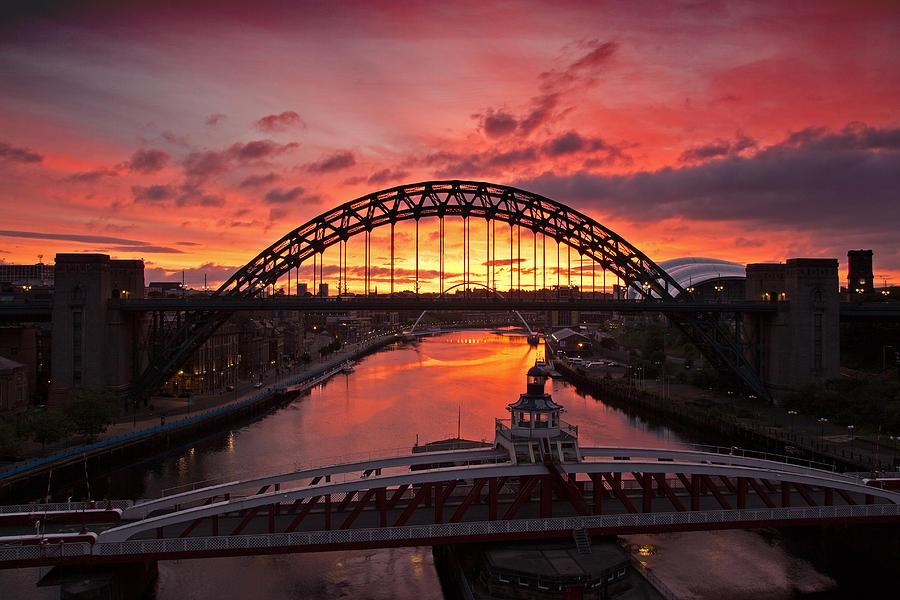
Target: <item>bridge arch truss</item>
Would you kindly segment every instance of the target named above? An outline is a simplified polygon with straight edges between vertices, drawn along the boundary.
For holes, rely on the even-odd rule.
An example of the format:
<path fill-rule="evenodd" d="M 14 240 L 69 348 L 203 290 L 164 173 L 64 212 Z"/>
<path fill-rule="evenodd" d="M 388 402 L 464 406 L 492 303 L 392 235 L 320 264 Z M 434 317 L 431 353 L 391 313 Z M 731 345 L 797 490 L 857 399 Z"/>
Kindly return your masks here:
<path fill-rule="evenodd" d="M 482 182 L 452 180 L 425 182 L 394 187 L 367 195 L 320 214 L 276 241 L 231 276 L 212 296 L 226 298 L 252 298 L 308 261 L 322 255 L 326 250 L 360 234 L 365 235 L 367 249 L 371 230 L 382 227 L 392 227 L 402 221 L 450 217 L 503 222 L 549 237 L 612 273 L 646 300 L 688 300 L 691 294 L 646 255 L 619 235 L 581 212 L 543 196 L 512 187 Z M 734 332 L 729 330 L 714 313 L 687 313 L 679 311 L 664 314 L 688 336 L 716 369 L 732 372 L 760 397 L 768 398 L 768 393 L 759 376 L 746 358 Z M 177 370 L 182 361 L 203 343 L 231 314 L 219 311 L 198 311 L 187 318 L 168 340 L 156 347 L 149 366 L 135 383 L 136 394 L 144 394 L 161 384 Z M 595 310 L 603 310 L 601 301 Z"/>

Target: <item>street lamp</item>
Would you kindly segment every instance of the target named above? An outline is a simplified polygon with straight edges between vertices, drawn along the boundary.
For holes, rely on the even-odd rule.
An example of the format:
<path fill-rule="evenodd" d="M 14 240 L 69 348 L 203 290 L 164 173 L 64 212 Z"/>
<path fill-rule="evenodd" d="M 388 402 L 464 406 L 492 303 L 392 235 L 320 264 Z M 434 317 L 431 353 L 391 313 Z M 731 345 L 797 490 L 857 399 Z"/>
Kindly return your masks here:
<path fill-rule="evenodd" d="M 849 432 L 851 442 L 853 441 L 854 437 L 854 432 L 855 426 L 853 425 L 848 425 L 847 428 Z"/>
<path fill-rule="evenodd" d="M 790 430 L 791 436 L 793 433 L 793 425 L 794 417 L 799 413 L 795 410 L 788 410 L 787 413 L 789 416 L 790 426 Z"/>
<path fill-rule="evenodd" d="M 820 417 L 818 420 L 820 431 L 820 444 L 822 444 L 824 436 L 824 425 L 828 422 L 828 418 Z"/>

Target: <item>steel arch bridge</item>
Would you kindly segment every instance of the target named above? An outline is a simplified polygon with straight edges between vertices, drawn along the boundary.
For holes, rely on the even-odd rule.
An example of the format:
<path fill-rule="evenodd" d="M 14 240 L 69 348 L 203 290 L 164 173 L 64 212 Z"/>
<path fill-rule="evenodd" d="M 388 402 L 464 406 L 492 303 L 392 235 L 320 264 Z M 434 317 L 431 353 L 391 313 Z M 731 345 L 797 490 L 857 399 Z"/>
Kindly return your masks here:
<path fill-rule="evenodd" d="M 345 203 L 315 217 L 287 234 L 264 250 L 230 277 L 212 296 L 222 298 L 251 298 L 309 260 L 313 261 L 327 249 L 360 234 L 365 235 L 368 258 L 369 234 L 374 228 L 394 227 L 397 222 L 438 217 L 443 234 L 443 217 L 477 218 L 504 223 L 538 233 L 574 250 L 613 274 L 647 300 L 680 301 L 690 300 L 690 293 L 646 255 L 619 235 L 583 213 L 549 198 L 513 187 L 483 182 L 453 180 L 424 182 L 399 186 L 376 192 Z M 770 397 L 761 379 L 744 355 L 740 344 L 714 313 L 689 313 L 662 311 L 698 348 L 714 367 L 724 372 L 732 372 L 761 398 Z M 134 394 L 144 396 L 174 374 L 181 363 L 230 317 L 231 311 L 204 310 L 187 315 L 171 335 L 153 348 L 148 367 L 135 381 Z"/>

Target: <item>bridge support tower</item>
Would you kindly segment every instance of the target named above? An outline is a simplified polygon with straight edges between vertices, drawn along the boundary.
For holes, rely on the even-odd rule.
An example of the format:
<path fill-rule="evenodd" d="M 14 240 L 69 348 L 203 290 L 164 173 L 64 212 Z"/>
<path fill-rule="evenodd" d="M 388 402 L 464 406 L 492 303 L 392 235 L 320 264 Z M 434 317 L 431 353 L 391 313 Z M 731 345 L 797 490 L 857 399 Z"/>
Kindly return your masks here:
<path fill-rule="evenodd" d="M 136 313 L 128 313 L 110 307 L 109 300 L 119 298 L 142 299 L 144 294 L 144 266 L 142 260 L 111 260 L 108 255 L 92 254 L 57 254 L 55 270 L 55 288 L 52 306 L 52 335 L 51 380 L 49 398 L 50 404 L 60 404 L 77 394 L 79 390 L 89 388 L 106 388 L 119 395 L 125 395 L 130 388 L 136 369 L 145 367 L 146 357 L 141 357 L 137 347 L 142 317 Z"/>
<path fill-rule="evenodd" d="M 773 392 L 798 389 L 810 384 L 839 376 L 839 294 L 838 261 L 834 259 L 795 258 L 787 260 L 785 264 L 747 264 L 746 299 L 754 301 L 762 300 L 776 303 L 777 311 L 773 314 L 745 314 L 743 333 L 746 343 L 748 360 L 757 368 L 767 388 Z"/>

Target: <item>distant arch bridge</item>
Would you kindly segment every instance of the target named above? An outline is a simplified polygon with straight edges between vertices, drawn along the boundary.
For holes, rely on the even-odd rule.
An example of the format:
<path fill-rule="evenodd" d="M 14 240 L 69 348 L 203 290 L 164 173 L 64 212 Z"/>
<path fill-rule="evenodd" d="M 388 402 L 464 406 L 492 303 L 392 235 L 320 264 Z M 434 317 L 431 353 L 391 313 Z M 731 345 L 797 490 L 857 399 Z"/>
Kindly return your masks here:
<path fill-rule="evenodd" d="M 483 182 L 454 180 L 450 181 L 430 181 L 393 187 L 352 200 L 316 216 L 269 246 L 236 272 L 213 294 L 213 298 L 234 299 L 252 298 L 307 261 L 312 261 L 315 272 L 318 257 L 329 247 L 344 245 L 344 267 L 347 239 L 359 235 L 365 236 L 367 267 L 371 230 L 382 227 L 391 227 L 401 221 L 436 218 L 440 220 L 440 244 L 443 249 L 443 218 L 450 217 L 486 219 L 491 226 L 498 222 L 525 229 L 552 239 L 612 273 L 643 298 L 676 304 L 690 301 L 690 293 L 646 255 L 619 235 L 583 213 L 549 198 L 513 187 Z M 746 358 L 733 332 L 724 326 L 716 312 L 661 310 L 671 321 L 683 331 L 716 369 L 733 373 L 762 398 L 770 397 L 761 378 Z M 174 331 L 152 349 L 149 365 L 135 381 L 134 390 L 137 395 L 146 395 L 173 375 L 179 367 L 232 313 L 227 310 L 199 310 L 186 314 Z"/>

